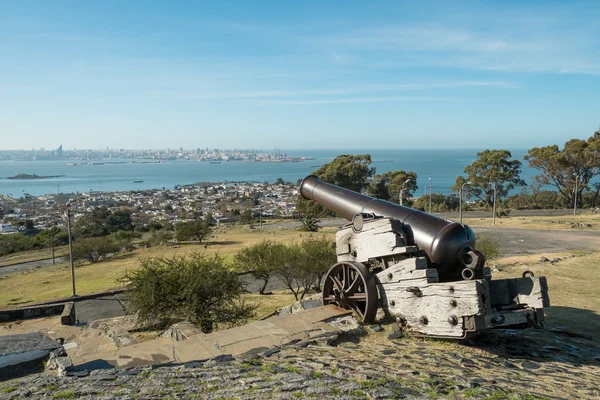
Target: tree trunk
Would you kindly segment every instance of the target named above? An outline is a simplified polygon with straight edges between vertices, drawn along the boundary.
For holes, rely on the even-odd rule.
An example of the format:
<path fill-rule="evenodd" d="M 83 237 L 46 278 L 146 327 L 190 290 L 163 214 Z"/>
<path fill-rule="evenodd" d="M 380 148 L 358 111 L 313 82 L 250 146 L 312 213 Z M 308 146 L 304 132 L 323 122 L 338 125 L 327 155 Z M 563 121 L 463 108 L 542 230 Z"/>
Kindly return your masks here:
<path fill-rule="evenodd" d="M 600 185 L 595 185 L 596 189 L 592 202 L 592 208 L 595 208 L 598 197 L 600 193 Z"/>
<path fill-rule="evenodd" d="M 268 284 L 269 277 L 265 278 L 262 278 L 264 283 L 263 284 L 261 288 L 259 289 L 259 293 L 260 295 L 264 295 L 266 293 L 264 293 Z"/>

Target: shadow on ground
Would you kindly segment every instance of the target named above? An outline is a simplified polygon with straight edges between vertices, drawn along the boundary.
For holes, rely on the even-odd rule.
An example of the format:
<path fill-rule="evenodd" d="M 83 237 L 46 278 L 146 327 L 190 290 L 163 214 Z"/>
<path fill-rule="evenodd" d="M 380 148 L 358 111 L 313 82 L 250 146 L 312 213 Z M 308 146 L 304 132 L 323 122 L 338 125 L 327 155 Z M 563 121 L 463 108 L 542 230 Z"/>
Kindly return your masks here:
<path fill-rule="evenodd" d="M 556 362 L 575 365 L 587 364 L 600 366 L 600 341 L 598 335 L 600 331 L 600 315 L 589 310 L 566 307 L 552 307 L 547 310 L 546 325 L 541 329 L 513 330 L 491 330 L 483 333 L 476 338 L 464 341 L 465 345 L 475 347 L 507 359 L 507 367 L 510 367 L 511 361 L 516 360 L 522 362 L 526 360 L 531 362 L 527 364 L 531 369 L 539 368 L 538 363 L 551 362 Z"/>

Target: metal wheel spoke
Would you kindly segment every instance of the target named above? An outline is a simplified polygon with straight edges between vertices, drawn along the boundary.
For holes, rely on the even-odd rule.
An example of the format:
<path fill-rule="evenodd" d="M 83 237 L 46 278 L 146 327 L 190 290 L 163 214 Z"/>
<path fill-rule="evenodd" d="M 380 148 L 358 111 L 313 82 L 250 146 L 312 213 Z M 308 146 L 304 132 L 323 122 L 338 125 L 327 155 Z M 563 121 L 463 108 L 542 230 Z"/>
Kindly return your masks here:
<path fill-rule="evenodd" d="M 351 300 L 364 300 L 368 299 L 368 295 L 365 293 L 355 293 L 353 294 L 345 297 L 348 299 Z"/>
<path fill-rule="evenodd" d="M 360 275 L 357 274 L 354 280 L 351 285 L 350 285 L 346 291 L 346 293 L 351 295 L 355 293 L 359 286 L 362 280 L 360 276 Z"/>
<path fill-rule="evenodd" d="M 336 287 L 337 285 L 338 290 L 343 291 L 343 286 L 342 284 L 336 276 L 330 276 L 330 278 L 334 283 Z"/>
<path fill-rule="evenodd" d="M 327 296 L 329 297 L 324 297 L 323 300 L 326 301 L 335 302 L 336 300 L 335 296 Z"/>
<path fill-rule="evenodd" d="M 362 319 L 364 319 L 364 314 L 362 310 L 354 304 L 353 304 L 349 307 Z"/>

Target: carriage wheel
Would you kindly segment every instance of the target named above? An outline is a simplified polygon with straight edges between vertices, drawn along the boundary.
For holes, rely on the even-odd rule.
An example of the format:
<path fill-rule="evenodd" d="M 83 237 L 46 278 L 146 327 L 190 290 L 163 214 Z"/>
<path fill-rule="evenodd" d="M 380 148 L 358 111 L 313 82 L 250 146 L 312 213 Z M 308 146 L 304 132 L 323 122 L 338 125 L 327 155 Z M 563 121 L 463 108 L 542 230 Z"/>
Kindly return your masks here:
<path fill-rule="evenodd" d="M 330 304 L 334 304 L 340 307 L 353 311 L 359 321 L 366 323 L 372 322 L 376 316 L 378 303 L 378 293 L 374 277 L 367 267 L 361 263 L 348 261 L 335 264 L 326 275 L 323 285 L 323 301 L 325 305 Z"/>

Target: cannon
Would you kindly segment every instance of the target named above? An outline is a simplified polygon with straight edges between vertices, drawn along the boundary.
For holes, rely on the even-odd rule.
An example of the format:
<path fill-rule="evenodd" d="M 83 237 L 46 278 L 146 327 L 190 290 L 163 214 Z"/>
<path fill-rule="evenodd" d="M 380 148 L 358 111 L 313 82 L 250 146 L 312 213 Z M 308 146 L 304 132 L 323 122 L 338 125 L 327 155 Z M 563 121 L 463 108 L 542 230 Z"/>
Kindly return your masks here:
<path fill-rule="evenodd" d="M 323 181 L 312 175 L 305 178 L 300 185 L 300 193 L 304 198 L 313 200 L 351 222 L 336 232 L 336 247 L 337 261 L 323 278 L 323 304 L 333 304 L 351 310 L 361 322 L 368 323 L 374 320 L 380 308 L 404 330 L 418 336 L 453 338 L 465 338 L 473 336 L 485 329 L 542 327 L 544 318 L 543 308 L 550 306 L 546 279 L 527 271 L 520 278 L 492 280 L 490 269 L 485 266 L 485 255 L 476 249 L 475 235 L 468 226 L 407 207 L 370 197 Z"/>

